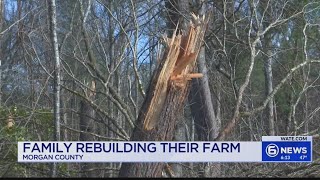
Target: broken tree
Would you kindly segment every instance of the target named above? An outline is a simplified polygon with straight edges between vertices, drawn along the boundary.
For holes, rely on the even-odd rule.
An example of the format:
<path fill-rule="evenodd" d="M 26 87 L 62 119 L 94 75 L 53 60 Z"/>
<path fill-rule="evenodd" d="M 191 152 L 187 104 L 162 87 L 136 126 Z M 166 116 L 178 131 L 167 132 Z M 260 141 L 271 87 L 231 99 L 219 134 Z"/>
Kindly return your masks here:
<path fill-rule="evenodd" d="M 193 78 L 201 78 L 202 74 L 196 73 L 192 73 L 198 54 L 203 43 L 203 39 L 207 25 L 208 18 L 196 16 L 192 13 L 192 19 L 189 24 L 188 31 L 184 33 L 175 31 L 172 38 L 163 37 L 166 44 L 166 47 L 162 58 L 159 62 L 159 65 L 153 75 L 146 97 L 139 114 L 136 125 L 130 140 L 133 141 L 171 141 L 173 137 L 176 124 L 181 111 L 183 109 L 185 100 L 189 91 L 189 81 Z M 156 163 L 123 163 L 120 170 L 119 177 L 160 177 L 165 163 L 154 162 Z"/>

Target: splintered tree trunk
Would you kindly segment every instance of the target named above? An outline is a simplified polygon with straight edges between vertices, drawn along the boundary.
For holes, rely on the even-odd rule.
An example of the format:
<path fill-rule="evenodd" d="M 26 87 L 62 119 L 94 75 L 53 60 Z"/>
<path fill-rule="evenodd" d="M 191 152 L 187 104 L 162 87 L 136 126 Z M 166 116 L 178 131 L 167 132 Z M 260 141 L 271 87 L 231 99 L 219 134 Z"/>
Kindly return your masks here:
<path fill-rule="evenodd" d="M 177 25 L 179 30 L 187 30 L 187 25 L 188 23 L 184 17 L 183 19 L 183 15 L 188 16 L 190 12 L 189 3 L 185 3 L 188 1 L 182 0 L 168 0 L 165 5 L 168 12 L 167 18 L 166 21 L 166 27 L 168 28 L 167 32 L 169 36 L 170 37 L 171 37 L 175 30 L 175 29 Z M 176 124 L 175 132 L 173 140 L 176 141 L 185 141 L 187 140 L 186 133 L 187 133 L 185 123 L 186 125 L 186 121 L 184 121 L 182 116 L 178 121 L 177 126 Z M 184 170 L 183 165 L 182 163 L 169 163 L 167 167 L 171 166 L 170 167 L 171 170 L 172 168 L 172 172 L 169 172 L 168 175 L 174 177 L 181 177 L 185 174 L 183 170 Z M 170 168 L 166 168 L 167 171 Z"/>
<path fill-rule="evenodd" d="M 131 137 L 131 141 L 171 141 L 174 135 L 174 131 L 180 114 L 189 91 L 189 80 L 196 77 L 201 77 L 201 74 L 190 74 L 194 67 L 196 58 L 197 57 L 201 46 L 207 23 L 207 19 L 197 17 L 193 15 L 193 20 L 189 25 L 189 31 L 185 34 L 174 33 L 171 39 L 165 37 L 164 40 L 167 44 L 167 47 L 160 63 L 154 74 L 151 82 L 144 102 L 138 117 L 137 124 Z M 155 162 L 153 163 L 123 163 L 120 170 L 119 177 L 160 177 L 165 163 Z"/>

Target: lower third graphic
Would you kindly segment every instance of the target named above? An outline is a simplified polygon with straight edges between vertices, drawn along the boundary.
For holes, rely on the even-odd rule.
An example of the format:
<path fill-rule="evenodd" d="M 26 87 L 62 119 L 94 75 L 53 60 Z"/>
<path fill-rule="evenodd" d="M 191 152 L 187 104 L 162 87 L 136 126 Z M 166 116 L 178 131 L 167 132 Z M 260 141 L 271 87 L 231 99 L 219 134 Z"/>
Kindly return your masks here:
<path fill-rule="evenodd" d="M 277 138 L 273 141 L 269 138 L 268 137 L 268 141 L 262 141 L 262 161 L 267 162 L 311 162 L 312 160 L 312 140 L 296 141 L 282 141 Z"/>

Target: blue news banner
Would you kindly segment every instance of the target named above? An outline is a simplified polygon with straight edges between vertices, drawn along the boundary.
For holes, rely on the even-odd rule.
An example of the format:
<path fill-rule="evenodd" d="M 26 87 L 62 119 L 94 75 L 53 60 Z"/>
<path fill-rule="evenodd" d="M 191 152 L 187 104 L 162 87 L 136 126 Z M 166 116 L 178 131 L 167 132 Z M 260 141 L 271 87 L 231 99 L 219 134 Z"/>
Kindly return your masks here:
<path fill-rule="evenodd" d="M 261 142 L 207 142 L 201 141 L 185 142 L 187 141 L 179 142 L 174 141 L 160 142 L 134 141 L 121 142 L 107 141 L 86 142 L 80 141 L 63 141 L 59 142 L 53 141 L 42 141 L 18 142 L 18 162 L 312 162 L 312 136 L 263 136 Z"/>
<path fill-rule="evenodd" d="M 262 139 L 262 161 L 265 162 L 311 162 L 312 160 L 312 136 L 263 136 Z"/>

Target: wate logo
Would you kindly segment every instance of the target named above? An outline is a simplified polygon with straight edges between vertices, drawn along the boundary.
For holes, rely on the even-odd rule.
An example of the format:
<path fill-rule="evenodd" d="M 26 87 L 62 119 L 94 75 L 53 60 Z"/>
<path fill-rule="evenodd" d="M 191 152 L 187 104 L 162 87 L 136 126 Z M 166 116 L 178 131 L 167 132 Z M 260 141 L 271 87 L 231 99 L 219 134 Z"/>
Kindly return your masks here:
<path fill-rule="evenodd" d="M 270 157 L 274 157 L 278 155 L 279 151 L 279 147 L 275 144 L 269 144 L 266 148 L 265 150 L 267 155 Z"/>

